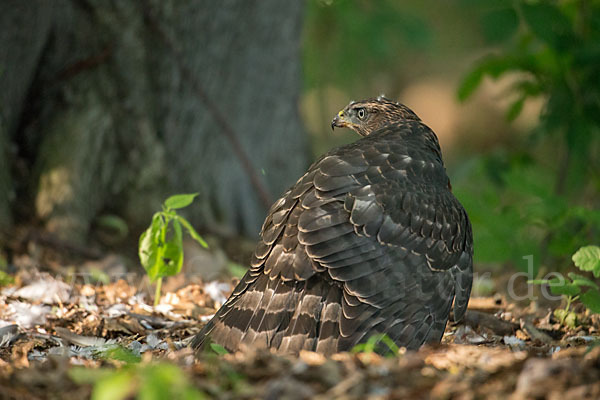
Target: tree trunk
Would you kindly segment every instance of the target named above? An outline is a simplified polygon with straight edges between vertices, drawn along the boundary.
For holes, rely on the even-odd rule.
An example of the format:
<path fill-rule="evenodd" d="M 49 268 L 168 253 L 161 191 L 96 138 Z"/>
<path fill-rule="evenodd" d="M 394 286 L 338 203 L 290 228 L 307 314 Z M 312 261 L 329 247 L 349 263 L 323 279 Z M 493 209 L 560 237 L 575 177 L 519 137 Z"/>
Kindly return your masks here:
<path fill-rule="evenodd" d="M 23 116 L 28 112 L 26 98 L 39 64 L 43 48 L 48 38 L 51 25 L 52 8 L 49 3 L 42 0 L 35 0 L 24 2 L 14 0 L 0 2 L 0 161 L 0 226 L 6 227 L 12 223 L 11 202 L 15 201 L 17 189 L 10 171 L 19 168 L 13 164 L 15 157 L 13 141 L 23 142 L 17 135 Z"/>
<path fill-rule="evenodd" d="M 272 200 L 296 180 L 306 167 L 307 143 L 299 118 L 297 102 L 301 88 L 299 52 L 303 3 L 273 0 L 185 1 L 146 0 L 128 1 L 82 0 L 29 1 L 9 0 L 0 7 L 1 40 L 0 61 L 0 150 L 5 155 L 0 162 L 0 222 L 6 226 L 14 212 L 16 220 L 34 211 L 48 229 L 71 241 L 84 241 L 94 218 L 103 213 L 120 214 L 135 230 L 145 225 L 167 195 L 184 192 L 200 192 L 199 200 L 187 214 L 197 226 L 256 235 L 267 210 L 256 188 L 263 184 Z M 245 165 L 240 151 L 248 156 L 249 165 Z M 14 155 L 8 154 L 9 146 L 17 149 Z"/>

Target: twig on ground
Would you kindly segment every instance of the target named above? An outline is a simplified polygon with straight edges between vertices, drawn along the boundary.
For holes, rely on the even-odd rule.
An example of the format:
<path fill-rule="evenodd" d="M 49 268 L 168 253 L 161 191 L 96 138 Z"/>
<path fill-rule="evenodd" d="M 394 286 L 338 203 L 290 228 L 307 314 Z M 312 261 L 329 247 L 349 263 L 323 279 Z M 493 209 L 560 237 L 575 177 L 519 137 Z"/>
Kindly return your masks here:
<path fill-rule="evenodd" d="M 513 334 L 519 327 L 519 325 L 514 323 L 509 322 L 496 317 L 493 315 L 478 311 L 468 310 L 464 319 L 464 323 L 474 328 L 481 327 L 489 328 L 495 333 L 500 336 L 509 335 Z"/>
<path fill-rule="evenodd" d="M 543 343 L 548 345 L 552 344 L 553 340 L 550 336 L 538 329 L 528 320 L 522 319 L 521 324 L 522 329 L 525 330 L 532 340 L 537 340 Z"/>

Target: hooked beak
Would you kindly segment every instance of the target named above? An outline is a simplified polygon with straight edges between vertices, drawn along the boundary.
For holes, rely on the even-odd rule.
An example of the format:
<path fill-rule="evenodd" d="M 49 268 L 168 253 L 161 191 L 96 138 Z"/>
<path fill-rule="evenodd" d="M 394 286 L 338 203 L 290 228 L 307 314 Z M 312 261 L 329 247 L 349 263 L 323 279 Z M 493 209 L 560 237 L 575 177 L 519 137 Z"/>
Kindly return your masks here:
<path fill-rule="evenodd" d="M 342 111 L 340 111 L 336 117 L 332 120 L 331 125 L 332 131 L 336 127 L 347 127 L 349 126 L 349 122 L 347 120 L 342 109 Z"/>

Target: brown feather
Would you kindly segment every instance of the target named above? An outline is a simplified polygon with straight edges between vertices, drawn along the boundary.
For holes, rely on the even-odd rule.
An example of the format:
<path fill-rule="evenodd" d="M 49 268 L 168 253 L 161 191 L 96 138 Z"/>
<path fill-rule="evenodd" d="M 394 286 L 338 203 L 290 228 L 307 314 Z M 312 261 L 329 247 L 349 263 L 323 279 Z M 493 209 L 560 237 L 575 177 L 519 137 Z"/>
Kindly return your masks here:
<path fill-rule="evenodd" d="M 306 174 L 273 205 L 266 218 L 250 269 L 228 300 L 192 342 L 193 348 L 200 349 L 210 340 L 234 352 L 245 345 L 267 347 L 288 353 L 296 353 L 304 349 L 328 354 L 347 350 L 377 333 L 385 333 L 399 346 L 415 349 L 425 343 L 440 341 L 453 303 L 455 318 L 460 319 L 465 312 L 471 289 L 473 248 L 471 228 L 466 212 L 451 192 L 436 135 L 407 107 L 383 98 L 351 103 L 340 113 L 338 123 L 351 128 L 364 137 L 356 142 L 330 151 L 311 166 Z"/>

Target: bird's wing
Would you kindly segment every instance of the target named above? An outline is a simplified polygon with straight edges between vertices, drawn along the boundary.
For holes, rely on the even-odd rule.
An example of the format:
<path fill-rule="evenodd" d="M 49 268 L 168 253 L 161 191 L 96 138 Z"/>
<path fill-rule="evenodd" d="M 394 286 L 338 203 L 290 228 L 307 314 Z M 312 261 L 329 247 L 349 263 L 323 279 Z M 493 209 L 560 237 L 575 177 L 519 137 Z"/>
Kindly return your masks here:
<path fill-rule="evenodd" d="M 340 348 L 347 348 L 372 333 L 383 332 L 408 347 L 418 347 L 427 339 L 438 340 L 443 332 L 450 307 L 455 296 L 455 318 L 460 319 L 467 305 L 472 277 L 472 233 L 465 211 L 449 190 L 446 176 L 441 163 L 427 162 L 428 157 L 410 146 L 410 142 L 396 140 L 389 133 L 374 140 L 365 139 L 363 143 L 325 157 L 318 163 L 313 179 L 314 189 L 307 192 L 302 199 L 302 211 L 298 222 L 299 244 L 305 248 L 311 262 L 326 271 L 333 280 L 344 283 L 343 312 L 340 327 Z M 422 124 L 411 129 L 428 129 Z"/>
<path fill-rule="evenodd" d="M 271 209 L 262 229 L 261 239 L 253 257 L 252 267 L 213 321 L 235 341 L 250 342 L 264 331 L 269 331 L 260 341 L 294 352 L 301 348 L 345 350 L 374 333 L 385 333 L 401 345 L 416 349 L 426 340 L 440 340 L 452 302 L 456 294 L 455 316 L 459 318 L 466 307 L 470 291 L 472 250 L 470 225 L 464 211 L 447 187 L 447 178 L 441 165 L 416 160 L 428 159 L 404 141 L 400 141 L 391 131 L 376 136 L 372 135 L 328 154 L 315 163 L 309 170 Z M 310 302 L 319 297 L 329 297 L 330 301 Z M 300 330 L 297 323 L 303 315 L 305 319 Z M 313 291 L 312 297 L 306 295 L 308 285 Z"/>

